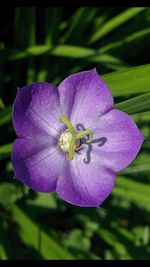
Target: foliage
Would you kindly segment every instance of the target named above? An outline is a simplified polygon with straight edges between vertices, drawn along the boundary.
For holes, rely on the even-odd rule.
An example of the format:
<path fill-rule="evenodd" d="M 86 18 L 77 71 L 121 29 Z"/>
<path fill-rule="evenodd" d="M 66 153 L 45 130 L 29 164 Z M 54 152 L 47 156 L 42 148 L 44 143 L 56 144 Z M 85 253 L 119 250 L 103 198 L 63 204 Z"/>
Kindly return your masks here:
<path fill-rule="evenodd" d="M 150 119 L 150 58 L 149 54 L 150 38 L 150 10 L 146 8 L 93 8 L 82 7 L 74 9 L 56 8 L 22 8 L 11 9 L 9 16 L 1 21 L 0 35 L 1 39 L 0 44 L 0 154 L 0 259 L 148 259 L 150 250 L 149 234 L 150 210 L 150 179 L 149 175 L 150 169 L 150 159 L 149 155 L 150 143 L 150 131 L 149 127 Z M 34 192 L 14 178 L 10 157 L 12 145 L 15 135 L 12 125 L 11 116 L 12 104 L 17 92 L 17 88 L 36 81 L 48 81 L 56 84 L 70 74 L 78 71 L 95 68 L 101 73 L 115 98 L 116 108 L 124 111 L 131 115 L 141 130 L 145 138 L 144 144 L 140 153 L 132 164 L 117 175 L 116 185 L 110 197 L 98 208 L 81 208 L 70 205 L 59 199 L 55 193 L 48 194 Z"/>

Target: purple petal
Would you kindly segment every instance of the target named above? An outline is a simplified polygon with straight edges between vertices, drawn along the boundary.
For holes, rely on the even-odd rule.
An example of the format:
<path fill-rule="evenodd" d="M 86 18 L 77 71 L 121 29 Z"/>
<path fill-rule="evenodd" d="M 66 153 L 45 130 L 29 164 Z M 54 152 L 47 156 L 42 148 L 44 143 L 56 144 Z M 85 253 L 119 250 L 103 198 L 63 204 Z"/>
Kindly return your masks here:
<path fill-rule="evenodd" d="M 14 103 L 13 110 L 13 124 L 16 132 L 19 137 L 34 136 L 38 133 L 42 133 L 47 135 L 57 136 L 62 128 L 62 124 L 59 122 L 58 118 L 61 114 L 59 100 L 58 91 L 55 86 L 48 83 L 34 83 L 24 87 L 19 90 Z"/>
<path fill-rule="evenodd" d="M 99 155 L 99 159 L 102 165 L 107 167 L 111 169 L 116 172 L 121 170 L 128 166 L 134 159 L 138 153 L 143 143 L 144 139 L 138 128 L 133 120 L 125 113 L 115 109 L 110 111 L 106 114 L 100 118 L 99 122 L 97 122 L 97 128 L 93 129 L 94 135 L 94 140 L 101 138 L 105 138 L 108 140 L 104 144 L 100 146 L 96 143 L 92 145 L 93 149 L 93 153 L 97 153 Z"/>
<path fill-rule="evenodd" d="M 60 84 L 58 88 L 60 96 L 61 109 L 69 118 L 71 113 L 71 121 L 75 126 L 77 122 L 78 123 L 82 123 L 87 128 L 103 114 L 112 108 L 114 103 L 112 96 L 109 90 L 104 82 L 97 73 L 95 69 L 92 70 L 80 72 L 76 74 L 71 75 L 63 81 Z"/>
<path fill-rule="evenodd" d="M 64 170 L 66 162 L 65 155 L 62 151 L 59 151 L 56 145 L 52 139 L 51 143 L 48 139 L 42 138 L 44 137 L 39 138 L 33 137 L 35 138 L 20 138 L 16 139 L 13 145 L 12 156 L 12 161 L 14 169 L 15 177 L 33 189 L 42 192 L 47 192 L 54 191 L 56 186 L 57 180 L 60 174 Z"/>
<path fill-rule="evenodd" d="M 104 167 L 102 167 L 98 155 L 94 155 L 91 161 L 87 164 L 83 161 L 86 157 L 86 150 L 80 155 L 75 153 L 75 157 L 70 163 L 66 169 L 65 173 L 61 173 L 57 183 L 56 191 L 61 198 L 72 204 L 80 206 L 91 207 L 97 207 L 108 197 L 112 190 L 114 186 L 115 180 L 115 173 L 110 170 Z"/>

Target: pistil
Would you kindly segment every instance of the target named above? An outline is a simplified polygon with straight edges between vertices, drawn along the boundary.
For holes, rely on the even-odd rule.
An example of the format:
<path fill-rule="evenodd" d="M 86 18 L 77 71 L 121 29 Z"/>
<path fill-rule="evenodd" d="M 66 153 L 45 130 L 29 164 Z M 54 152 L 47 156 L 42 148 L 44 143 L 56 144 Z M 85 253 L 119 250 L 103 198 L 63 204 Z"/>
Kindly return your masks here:
<path fill-rule="evenodd" d="M 93 136 L 93 134 L 91 130 L 87 129 L 78 133 L 76 133 L 74 128 L 72 124 L 69 120 L 65 115 L 61 115 L 59 118 L 59 120 L 67 126 L 67 128 L 64 133 L 62 133 L 59 140 L 59 144 L 62 150 L 66 152 L 68 152 L 67 155 L 67 159 L 69 160 L 73 160 L 76 147 L 76 143 L 79 142 L 77 141 L 86 135 L 89 135 L 89 138 L 85 141 L 88 143 L 92 142 Z M 68 137 L 67 134 L 67 130 L 68 132 Z M 70 137 L 71 134 L 71 138 Z M 71 139 L 71 141 L 69 140 Z"/>

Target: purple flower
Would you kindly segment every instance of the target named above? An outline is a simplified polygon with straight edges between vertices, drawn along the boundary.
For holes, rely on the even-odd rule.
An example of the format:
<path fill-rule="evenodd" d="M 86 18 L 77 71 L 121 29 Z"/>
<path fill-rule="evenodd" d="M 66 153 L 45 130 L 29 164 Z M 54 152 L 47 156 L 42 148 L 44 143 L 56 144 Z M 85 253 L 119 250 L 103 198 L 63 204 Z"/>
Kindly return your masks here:
<path fill-rule="evenodd" d="M 50 83 L 41 82 L 32 84 L 19 89 L 13 108 L 13 124 L 18 137 L 13 144 L 12 156 L 12 160 L 15 176 L 22 182 L 37 191 L 44 192 L 56 191 L 61 198 L 74 205 L 92 207 L 98 207 L 111 193 L 115 183 L 115 173 L 125 168 L 133 161 L 140 149 L 144 139 L 133 120 L 126 113 L 113 109 L 114 102 L 111 94 L 107 86 L 97 73 L 95 69 L 81 72 L 71 75 L 60 83 L 58 88 Z"/>

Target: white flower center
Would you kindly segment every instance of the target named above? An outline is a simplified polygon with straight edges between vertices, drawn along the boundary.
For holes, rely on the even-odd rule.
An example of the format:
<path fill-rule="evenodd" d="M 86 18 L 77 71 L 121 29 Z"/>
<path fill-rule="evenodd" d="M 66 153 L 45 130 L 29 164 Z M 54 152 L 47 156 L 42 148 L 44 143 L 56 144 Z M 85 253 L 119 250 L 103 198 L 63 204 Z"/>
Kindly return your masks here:
<path fill-rule="evenodd" d="M 69 147 L 71 142 L 72 136 L 69 130 L 67 128 L 60 136 L 58 142 L 58 143 L 60 147 L 64 152 L 68 152 L 69 151 Z"/>
<path fill-rule="evenodd" d="M 68 128 L 61 134 L 58 140 L 58 144 L 63 151 L 66 152 L 67 152 L 66 155 L 68 160 L 73 160 L 74 154 L 75 152 L 80 150 L 81 148 L 81 140 L 85 135 L 89 135 L 89 137 L 86 141 L 87 143 L 91 143 L 93 138 L 93 133 L 91 130 L 87 129 L 84 130 L 78 133 L 75 132 L 75 128 L 74 127 L 67 117 L 65 115 L 61 115 L 59 118 L 59 120 L 65 124 Z"/>

